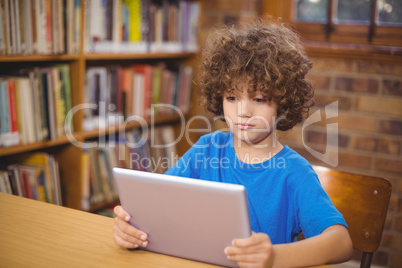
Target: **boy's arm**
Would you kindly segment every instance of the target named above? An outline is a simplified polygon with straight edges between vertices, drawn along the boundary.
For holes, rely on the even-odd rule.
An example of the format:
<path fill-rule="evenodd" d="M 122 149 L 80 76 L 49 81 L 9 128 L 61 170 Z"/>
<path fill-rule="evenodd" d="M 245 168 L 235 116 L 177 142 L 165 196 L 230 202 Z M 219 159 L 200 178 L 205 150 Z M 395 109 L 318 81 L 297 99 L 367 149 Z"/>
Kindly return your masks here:
<path fill-rule="evenodd" d="M 344 262 L 351 259 L 353 252 L 353 246 L 347 229 L 341 225 L 333 225 L 324 230 L 320 235 L 299 241 L 294 243 L 274 245 L 273 250 L 275 255 L 274 262 L 274 267 L 285 267 L 310 266 Z"/>
<path fill-rule="evenodd" d="M 286 244 L 272 245 L 268 236 L 262 233 L 254 234 L 248 238 L 242 239 L 235 239 L 232 246 L 225 249 L 225 252 L 230 260 L 236 261 L 241 267 L 250 265 L 258 267 L 302 267 L 343 262 L 348 260 L 352 257 L 353 251 L 352 243 L 347 229 L 341 225 L 334 225 L 324 230 L 320 235 L 292 243 Z"/>

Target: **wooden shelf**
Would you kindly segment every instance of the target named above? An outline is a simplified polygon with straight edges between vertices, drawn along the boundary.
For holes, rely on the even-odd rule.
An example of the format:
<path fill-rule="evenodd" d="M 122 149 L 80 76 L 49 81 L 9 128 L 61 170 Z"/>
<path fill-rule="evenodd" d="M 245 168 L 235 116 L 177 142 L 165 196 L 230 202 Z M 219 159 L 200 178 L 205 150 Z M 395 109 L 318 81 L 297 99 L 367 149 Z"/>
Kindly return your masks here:
<path fill-rule="evenodd" d="M 58 55 L 17 55 L 13 56 L 9 55 L 5 56 L 0 56 L 0 62 L 19 62 L 44 61 L 42 62 L 49 61 L 67 61 L 76 60 L 80 58 L 80 55 L 76 54 L 62 54 Z"/>
<path fill-rule="evenodd" d="M 25 145 L 20 145 L 8 147 L 7 148 L 1 147 L 0 150 L 0 157 L 7 156 L 15 154 L 27 152 L 35 150 L 40 149 L 66 144 L 70 142 L 68 138 L 67 137 L 63 137 L 56 140 L 46 141 L 31 144 Z M 79 136 L 79 134 L 74 134 L 74 136 Z"/>
<path fill-rule="evenodd" d="M 142 126 L 139 122 L 131 122 L 133 123 L 121 124 L 117 126 L 112 126 L 106 129 L 97 129 L 89 131 L 84 132 L 83 131 L 82 136 L 84 139 L 88 139 L 98 137 L 102 135 L 107 135 L 110 133 L 115 133 L 120 131 L 132 129 L 137 128 Z M 179 122 L 181 118 L 181 116 L 177 114 L 171 114 L 173 115 L 169 115 L 157 116 L 152 123 L 150 119 L 145 120 L 148 126 L 153 123 L 157 125 L 170 123 Z"/>
<path fill-rule="evenodd" d="M 188 58 L 193 56 L 197 53 L 189 52 L 185 52 L 181 53 L 98 53 L 84 54 L 84 58 L 87 60 L 115 60 L 136 59 L 167 59 Z"/>
<path fill-rule="evenodd" d="M 78 54 L 71 54 L 49 55 L 14 55 L 0 55 L 0 62 L 31 62 L 40 61 L 44 62 L 47 61 L 68 61 L 77 60 L 81 58 L 85 60 L 91 61 L 102 60 L 113 60 L 136 59 L 166 59 L 189 58 L 194 56 L 197 54 L 194 52 L 183 52 L 181 53 L 100 53 Z"/>

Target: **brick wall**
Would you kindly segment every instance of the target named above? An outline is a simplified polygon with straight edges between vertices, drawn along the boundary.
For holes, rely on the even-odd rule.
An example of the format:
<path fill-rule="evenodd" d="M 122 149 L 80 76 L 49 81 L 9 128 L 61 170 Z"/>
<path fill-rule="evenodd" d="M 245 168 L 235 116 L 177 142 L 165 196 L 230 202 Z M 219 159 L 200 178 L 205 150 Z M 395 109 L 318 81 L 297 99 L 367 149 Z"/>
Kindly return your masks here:
<path fill-rule="evenodd" d="M 384 177 L 390 180 L 393 190 L 382 241 L 380 248 L 374 257 L 373 263 L 391 267 L 401 267 L 402 263 L 402 65 L 380 62 L 371 62 L 335 59 L 313 58 L 314 67 L 309 76 L 316 84 L 315 97 L 317 104 L 316 109 L 324 110 L 326 106 L 338 100 L 338 116 L 325 122 L 321 121 L 305 127 L 299 126 L 289 132 L 279 133 L 280 140 L 293 148 L 308 159 L 312 164 L 329 165 L 311 155 L 306 149 L 305 145 L 321 153 L 325 153 L 326 137 L 326 124 L 338 123 L 338 155 L 339 163 L 336 169 L 355 173 Z"/>
<path fill-rule="evenodd" d="M 299 126 L 290 131 L 277 133 L 281 143 L 287 144 L 308 159 L 313 164 L 328 165 L 316 158 L 306 150 L 306 146 L 322 153 L 326 152 L 327 124 L 338 123 L 338 164 L 336 169 L 346 171 L 388 178 L 392 184 L 393 190 L 381 245 L 373 260 L 374 264 L 392 267 L 402 267 L 402 64 L 395 64 L 384 62 L 363 61 L 321 58 L 312 58 L 314 65 L 309 77 L 316 83 L 315 99 L 318 104 L 313 112 L 319 109 L 323 111 L 326 106 L 337 101 L 338 116 L 312 124 L 304 128 Z M 260 11 L 260 0 L 218 0 L 203 2 L 203 22 L 200 32 L 200 43 L 204 43 L 209 30 L 213 27 L 223 23 L 233 23 L 252 20 Z M 225 125 L 215 122 L 215 129 L 222 129 Z M 196 108 L 198 114 L 204 114 L 203 107 Z M 325 112 L 321 112 L 321 116 L 325 119 Z"/>

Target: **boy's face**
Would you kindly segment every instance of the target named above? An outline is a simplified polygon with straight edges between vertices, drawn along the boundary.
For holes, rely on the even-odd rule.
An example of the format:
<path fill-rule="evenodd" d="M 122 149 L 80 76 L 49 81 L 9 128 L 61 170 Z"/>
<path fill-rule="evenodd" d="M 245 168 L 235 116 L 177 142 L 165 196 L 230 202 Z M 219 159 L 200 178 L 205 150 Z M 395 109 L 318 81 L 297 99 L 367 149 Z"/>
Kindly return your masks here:
<path fill-rule="evenodd" d="M 232 92 L 223 94 L 223 109 L 226 122 L 233 133 L 236 140 L 252 145 L 261 145 L 272 146 L 273 142 L 271 133 L 275 131 L 275 122 L 277 115 L 277 103 L 268 100 L 258 91 L 251 93 L 247 93 L 247 85 L 245 84 Z"/>

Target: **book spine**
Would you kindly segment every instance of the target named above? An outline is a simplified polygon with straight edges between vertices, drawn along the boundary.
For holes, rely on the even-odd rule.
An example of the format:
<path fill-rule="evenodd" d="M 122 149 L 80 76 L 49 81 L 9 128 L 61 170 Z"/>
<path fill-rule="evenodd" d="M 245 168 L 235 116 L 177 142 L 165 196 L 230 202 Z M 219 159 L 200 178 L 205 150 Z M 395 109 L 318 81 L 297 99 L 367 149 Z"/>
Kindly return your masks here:
<path fill-rule="evenodd" d="M 15 11 L 14 9 L 15 14 L 15 18 L 16 38 L 17 50 L 17 54 L 20 54 L 24 52 L 25 44 L 23 44 L 23 27 L 24 27 L 23 23 L 22 23 L 24 19 L 23 15 L 23 9 L 22 5 L 20 8 L 20 1 L 18 0 L 14 2 L 15 7 Z"/>
<path fill-rule="evenodd" d="M 141 1 L 139 0 L 133 0 L 128 2 L 129 18 L 130 29 L 129 38 L 130 42 L 135 42 L 142 41 L 141 26 Z"/>
<path fill-rule="evenodd" d="M 46 38 L 45 52 L 47 54 L 51 54 L 52 52 L 53 45 L 52 42 L 52 29 L 51 10 L 51 5 L 50 1 L 52 0 L 45 0 L 44 4 L 45 6 L 45 15 L 44 13 L 45 19 L 45 34 Z"/>
<path fill-rule="evenodd" d="M 4 24 L 5 34 L 4 32 L 5 38 L 5 48 L 6 54 L 12 54 L 11 47 L 11 29 L 10 18 L 9 1 L 11 0 L 3 0 L 3 4 L 4 8 L 3 7 L 4 20 Z"/>
<path fill-rule="evenodd" d="M 74 0 L 74 35 L 73 33 L 74 39 L 74 50 L 73 48 L 74 53 L 78 53 L 80 49 L 81 37 L 81 0 Z"/>
<path fill-rule="evenodd" d="M 18 120 L 17 113 L 16 101 L 15 92 L 15 82 L 12 78 L 8 81 L 8 85 L 9 105 L 10 125 L 10 131 L 12 136 L 11 137 L 10 136 L 12 145 L 18 145 L 19 143 Z"/>
<path fill-rule="evenodd" d="M 47 104 L 47 74 L 42 72 L 37 67 L 34 71 L 36 75 L 38 78 L 38 92 L 41 110 L 40 114 L 41 118 L 42 126 L 42 140 L 48 140 L 50 139 L 49 118 L 48 114 L 49 112 L 49 108 Z"/>
<path fill-rule="evenodd" d="M 56 135 L 57 137 L 61 137 L 64 133 L 64 128 L 65 106 L 65 100 L 62 93 L 62 81 L 60 81 L 60 70 L 57 68 L 52 68 L 51 71 L 52 79 L 53 83 L 54 105 L 55 111 Z"/>
<path fill-rule="evenodd" d="M 58 6 L 60 2 L 61 1 L 50 1 L 50 7 L 51 13 L 50 11 L 51 25 L 51 33 L 53 47 L 52 48 L 52 52 L 53 54 L 57 54 L 59 50 L 58 28 L 58 21 L 57 17 L 60 15 L 56 12 L 58 11 Z"/>
<path fill-rule="evenodd" d="M 5 53 L 5 37 L 4 32 L 5 34 L 4 27 L 4 21 L 3 23 L 4 17 L 4 11 L 3 0 L 0 0 L 0 55 L 6 54 Z"/>
<path fill-rule="evenodd" d="M 9 118 L 8 98 L 7 81 L 0 81 L 0 145 L 5 146 L 7 146 L 7 143 L 5 142 L 5 138 L 10 129 Z"/>
<path fill-rule="evenodd" d="M 9 5 L 10 19 L 11 31 L 10 29 L 11 48 L 11 54 L 17 54 L 17 41 L 16 34 L 17 30 L 16 28 L 15 9 L 15 4 L 14 0 L 10 0 Z"/>
<path fill-rule="evenodd" d="M 42 128 L 41 111 L 42 107 L 40 105 L 39 86 L 38 81 L 38 77 L 36 77 L 35 72 L 31 70 L 29 73 L 29 79 L 33 97 L 33 111 L 35 123 L 34 125 L 35 131 L 35 140 L 39 142 L 40 141 L 42 141 Z"/>

